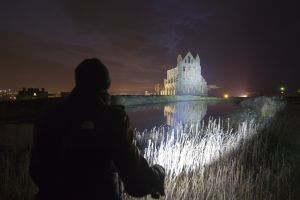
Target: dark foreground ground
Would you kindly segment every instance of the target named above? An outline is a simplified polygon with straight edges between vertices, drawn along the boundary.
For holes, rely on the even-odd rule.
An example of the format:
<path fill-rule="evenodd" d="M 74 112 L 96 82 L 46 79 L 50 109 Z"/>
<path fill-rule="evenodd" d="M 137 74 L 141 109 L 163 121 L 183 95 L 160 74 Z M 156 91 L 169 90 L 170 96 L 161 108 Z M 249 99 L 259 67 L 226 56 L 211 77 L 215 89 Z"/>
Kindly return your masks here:
<path fill-rule="evenodd" d="M 288 98 L 287 101 L 286 107 L 283 112 L 280 113 L 278 117 L 274 122 L 274 132 L 278 135 L 279 147 L 286 155 L 286 159 L 290 167 L 291 178 L 290 182 L 291 184 L 290 186 L 292 199 L 300 199 L 300 98 Z"/>
<path fill-rule="evenodd" d="M 280 199 L 300 199 L 300 98 L 285 98 L 286 105 L 285 108 L 279 113 L 271 123 L 267 130 L 269 137 L 269 143 L 268 148 L 270 152 L 277 151 L 284 155 L 287 168 L 289 169 L 287 179 L 284 181 L 286 184 L 282 192 L 284 193 Z M 30 156 L 29 158 L 30 147 L 22 147 L 21 149 L 9 148 L 0 145 L 0 200 L 13 199 L 33 199 L 36 190 L 28 175 L 28 167 Z M 274 181 L 275 180 L 270 180 L 270 182 Z"/>

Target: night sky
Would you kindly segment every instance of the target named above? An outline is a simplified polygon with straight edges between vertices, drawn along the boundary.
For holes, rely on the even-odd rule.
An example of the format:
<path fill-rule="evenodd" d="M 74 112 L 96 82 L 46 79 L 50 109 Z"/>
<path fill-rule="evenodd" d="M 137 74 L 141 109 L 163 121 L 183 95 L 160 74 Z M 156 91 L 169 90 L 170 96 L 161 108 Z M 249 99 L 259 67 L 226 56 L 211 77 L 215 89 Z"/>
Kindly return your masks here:
<path fill-rule="evenodd" d="M 100 58 L 108 67 L 111 72 L 112 84 L 110 92 L 114 93 L 123 92 L 142 92 L 152 89 L 155 83 L 162 83 L 168 69 L 175 67 L 178 53 L 184 56 L 189 50 L 193 55 L 199 54 L 204 78 L 213 89 L 209 94 L 221 94 L 227 91 L 236 96 L 247 92 L 276 92 L 279 86 L 284 85 L 290 92 L 300 88 L 299 75 L 300 16 L 298 6 L 290 1 L 272 1 L 252 0 L 226 1 L 152 0 L 115 1 L 91 0 L 8 0 L 0 2 L 0 88 L 18 90 L 24 87 L 45 87 L 49 92 L 62 91 L 69 91 L 73 88 L 74 82 L 73 72 L 75 68 L 83 58 L 95 57 Z"/>

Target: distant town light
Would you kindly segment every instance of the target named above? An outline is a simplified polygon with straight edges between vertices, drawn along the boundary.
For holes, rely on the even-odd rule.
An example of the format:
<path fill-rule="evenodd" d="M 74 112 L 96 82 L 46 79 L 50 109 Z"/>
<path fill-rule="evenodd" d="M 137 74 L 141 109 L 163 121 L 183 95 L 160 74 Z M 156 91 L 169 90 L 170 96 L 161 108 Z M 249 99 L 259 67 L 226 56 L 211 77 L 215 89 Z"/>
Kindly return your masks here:
<path fill-rule="evenodd" d="M 280 87 L 280 91 L 283 91 L 281 92 L 285 91 L 285 87 L 281 86 L 283 87 Z"/>
<path fill-rule="evenodd" d="M 242 97 L 247 98 L 248 96 L 249 95 L 245 94 L 240 97 Z"/>
<path fill-rule="evenodd" d="M 33 96 L 37 96 L 37 95 L 34 91 Z"/>
<path fill-rule="evenodd" d="M 227 99 L 229 98 L 229 95 L 228 94 L 224 94 L 224 98 Z"/>

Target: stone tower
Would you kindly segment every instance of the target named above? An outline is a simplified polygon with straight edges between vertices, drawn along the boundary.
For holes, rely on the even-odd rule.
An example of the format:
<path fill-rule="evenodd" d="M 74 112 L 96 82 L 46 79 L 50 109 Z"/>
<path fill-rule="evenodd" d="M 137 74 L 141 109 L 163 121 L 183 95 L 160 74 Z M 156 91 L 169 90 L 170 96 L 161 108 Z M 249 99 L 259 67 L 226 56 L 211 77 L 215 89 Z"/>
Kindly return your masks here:
<path fill-rule="evenodd" d="M 207 84 L 201 74 L 201 68 L 199 55 L 197 54 L 195 59 L 193 56 L 189 51 L 186 56 L 182 59 L 177 59 L 177 66 L 176 66 L 178 73 L 177 78 L 176 91 L 176 95 L 201 95 L 206 96 L 207 94 Z M 181 57 L 179 54 L 178 58 Z"/>
<path fill-rule="evenodd" d="M 184 58 L 179 54 L 177 58 L 177 66 L 167 71 L 167 77 L 164 81 L 164 83 L 158 93 L 160 95 L 188 95 L 207 96 L 207 84 L 205 80 L 201 74 L 201 68 L 199 55 L 197 54 L 195 58 L 193 56 L 189 51 Z"/>

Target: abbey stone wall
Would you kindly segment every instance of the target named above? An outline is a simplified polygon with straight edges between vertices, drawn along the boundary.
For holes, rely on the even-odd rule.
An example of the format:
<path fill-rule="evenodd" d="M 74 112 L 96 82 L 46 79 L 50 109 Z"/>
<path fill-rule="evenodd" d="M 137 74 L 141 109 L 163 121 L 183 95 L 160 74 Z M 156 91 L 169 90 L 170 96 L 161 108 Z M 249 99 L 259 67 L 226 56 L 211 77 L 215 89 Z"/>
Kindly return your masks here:
<path fill-rule="evenodd" d="M 163 85 L 157 84 L 155 87 L 155 91 L 157 95 L 188 95 L 207 96 L 207 84 L 205 80 L 201 74 L 201 68 L 199 55 L 197 54 L 195 59 L 189 51 L 183 59 L 181 55 L 178 55 L 177 60 L 177 66 L 174 68 L 167 71 L 167 77 L 164 81 Z"/>

